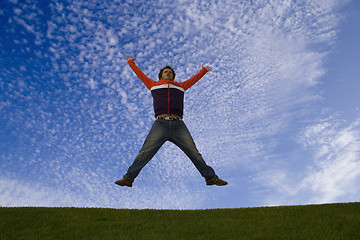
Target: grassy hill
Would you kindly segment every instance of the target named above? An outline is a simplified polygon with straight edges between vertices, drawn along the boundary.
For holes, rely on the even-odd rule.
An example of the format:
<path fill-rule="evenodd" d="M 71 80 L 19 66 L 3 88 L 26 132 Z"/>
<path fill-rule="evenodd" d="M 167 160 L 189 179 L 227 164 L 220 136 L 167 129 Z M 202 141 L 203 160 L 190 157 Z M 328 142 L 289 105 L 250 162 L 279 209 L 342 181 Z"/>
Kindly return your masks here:
<path fill-rule="evenodd" d="M 73 208 L 34 208 L 30 207 L 12 208 L 6 208 L 0 207 L 0 239 L 10 239 L 14 240 L 27 239 L 42 239 L 46 240 L 55 239 L 112 239 L 121 240 L 142 239 L 170 240 L 177 239 L 205 239 L 209 240 L 222 239 L 287 239 L 312 239 L 341 240 L 345 239 L 360 240 L 360 203 L 348 203 L 346 204 L 333 204 L 298 206 L 249 208 L 231 209 L 196 210 L 139 210 L 117 209 Z"/>

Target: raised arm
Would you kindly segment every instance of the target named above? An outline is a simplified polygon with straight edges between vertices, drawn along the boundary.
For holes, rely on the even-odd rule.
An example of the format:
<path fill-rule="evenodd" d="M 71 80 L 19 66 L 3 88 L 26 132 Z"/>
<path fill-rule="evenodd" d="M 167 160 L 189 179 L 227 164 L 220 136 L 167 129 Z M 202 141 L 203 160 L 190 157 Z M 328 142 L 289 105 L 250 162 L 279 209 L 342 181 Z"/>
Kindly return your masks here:
<path fill-rule="evenodd" d="M 155 81 L 146 76 L 138 67 L 134 62 L 135 58 L 130 56 L 126 56 L 126 59 L 129 65 L 134 72 L 138 77 L 145 85 L 149 90 L 154 86 L 155 82 Z"/>
<path fill-rule="evenodd" d="M 182 83 L 181 82 L 182 87 L 186 90 L 192 86 L 199 80 L 208 72 L 212 71 L 212 68 L 209 66 L 204 67 L 202 64 L 202 69 L 195 75 L 193 76 L 189 79 Z"/>

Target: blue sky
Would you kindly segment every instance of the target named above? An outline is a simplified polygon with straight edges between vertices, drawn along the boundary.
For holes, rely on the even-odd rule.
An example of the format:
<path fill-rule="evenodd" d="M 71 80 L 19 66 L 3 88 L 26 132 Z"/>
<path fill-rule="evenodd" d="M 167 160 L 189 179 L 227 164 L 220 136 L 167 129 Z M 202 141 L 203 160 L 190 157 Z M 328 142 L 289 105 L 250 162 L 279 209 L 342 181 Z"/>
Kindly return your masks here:
<path fill-rule="evenodd" d="M 0 3 L 0 147 L 0 206 L 54 206 L 177 209 L 228 208 L 360 201 L 360 149 L 359 82 L 360 2 L 339 0 L 295 1 L 155 1 L 37 1 L 5 0 Z M 132 188 L 120 188 L 113 183 L 124 174 L 138 152 L 154 120 L 151 94 L 130 69 L 125 59 L 126 54 L 135 56 L 137 65 L 151 78 L 156 80 L 159 69 L 169 64 L 176 70 L 176 81 L 184 81 L 199 71 L 202 63 L 214 69 L 185 93 L 184 120 L 206 162 L 213 167 L 219 176 L 230 183 L 225 187 L 209 187 L 183 152 L 171 143 L 166 143 L 139 175 Z"/>

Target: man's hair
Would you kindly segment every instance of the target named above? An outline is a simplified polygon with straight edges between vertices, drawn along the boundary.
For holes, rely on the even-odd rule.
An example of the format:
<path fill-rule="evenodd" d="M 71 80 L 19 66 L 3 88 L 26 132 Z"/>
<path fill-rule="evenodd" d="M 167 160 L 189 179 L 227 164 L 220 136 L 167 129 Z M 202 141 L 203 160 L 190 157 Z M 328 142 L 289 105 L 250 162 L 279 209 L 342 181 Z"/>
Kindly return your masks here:
<path fill-rule="evenodd" d="M 160 71 L 158 76 L 159 80 L 161 80 L 163 71 L 166 69 L 168 69 L 172 70 L 173 74 L 173 80 L 174 80 L 176 75 L 175 72 L 171 66 L 167 65 L 163 67 Z"/>

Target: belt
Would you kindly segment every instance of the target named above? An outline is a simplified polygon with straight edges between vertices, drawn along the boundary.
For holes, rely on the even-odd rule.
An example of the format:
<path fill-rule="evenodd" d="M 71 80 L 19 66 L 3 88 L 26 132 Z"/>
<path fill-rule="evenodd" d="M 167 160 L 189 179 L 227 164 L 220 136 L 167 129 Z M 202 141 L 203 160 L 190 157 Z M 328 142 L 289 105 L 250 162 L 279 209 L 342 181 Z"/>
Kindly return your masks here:
<path fill-rule="evenodd" d="M 157 116 L 156 118 L 157 120 L 161 119 L 164 120 L 168 120 L 172 121 L 174 120 L 178 121 L 182 121 L 182 118 L 180 117 L 166 116 Z"/>

